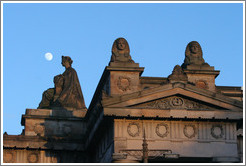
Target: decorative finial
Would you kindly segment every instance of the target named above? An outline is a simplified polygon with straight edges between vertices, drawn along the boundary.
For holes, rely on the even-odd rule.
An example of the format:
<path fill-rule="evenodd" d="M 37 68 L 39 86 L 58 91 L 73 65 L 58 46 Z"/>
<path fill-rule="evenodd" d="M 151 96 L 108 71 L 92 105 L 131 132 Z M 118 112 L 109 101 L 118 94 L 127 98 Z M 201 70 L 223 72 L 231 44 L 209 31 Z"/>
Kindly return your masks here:
<path fill-rule="evenodd" d="M 188 78 L 187 75 L 186 75 L 181 67 L 182 66 L 176 65 L 173 70 L 171 75 L 168 76 L 168 80 L 172 83 L 173 82 L 181 81 L 183 82 L 187 82 Z"/>

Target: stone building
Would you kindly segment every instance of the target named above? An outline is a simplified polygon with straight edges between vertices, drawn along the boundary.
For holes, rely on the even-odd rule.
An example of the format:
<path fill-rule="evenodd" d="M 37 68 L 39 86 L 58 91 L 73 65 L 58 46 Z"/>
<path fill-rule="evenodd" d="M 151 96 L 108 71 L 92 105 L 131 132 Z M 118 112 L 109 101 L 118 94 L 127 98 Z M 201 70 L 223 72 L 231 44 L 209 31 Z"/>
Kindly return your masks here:
<path fill-rule="evenodd" d="M 113 44 L 111 60 L 104 70 L 88 109 L 84 107 L 78 108 L 73 106 L 68 107 L 61 102 L 58 106 L 56 101 L 45 108 L 43 104 L 37 109 L 27 109 L 21 120 L 24 129 L 21 135 L 12 135 L 4 134 L 3 146 L 4 150 L 3 158 L 5 163 L 104 163 L 108 162 L 121 163 L 139 163 L 143 162 L 158 163 L 194 163 L 243 162 L 243 94 L 240 87 L 222 86 L 215 85 L 215 80 L 221 71 L 216 70 L 203 59 L 202 49 L 198 42 L 190 42 L 186 47 L 184 64 L 176 65 L 168 77 L 141 77 L 145 67 L 140 67 L 131 57 L 128 42 L 123 38 L 117 38 Z M 58 84 L 55 83 L 55 95 L 57 92 Z M 46 99 L 44 94 L 42 99 Z"/>

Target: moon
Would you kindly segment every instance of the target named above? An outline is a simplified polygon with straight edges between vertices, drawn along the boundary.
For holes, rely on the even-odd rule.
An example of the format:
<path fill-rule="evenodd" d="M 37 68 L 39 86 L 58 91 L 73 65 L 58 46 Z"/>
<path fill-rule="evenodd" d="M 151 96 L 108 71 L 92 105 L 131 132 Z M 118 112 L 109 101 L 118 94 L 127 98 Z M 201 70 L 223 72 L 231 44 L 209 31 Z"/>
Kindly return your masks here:
<path fill-rule="evenodd" d="M 48 53 L 45 54 L 45 58 L 47 61 L 51 61 L 53 59 L 53 55 L 52 54 L 48 52 Z"/>

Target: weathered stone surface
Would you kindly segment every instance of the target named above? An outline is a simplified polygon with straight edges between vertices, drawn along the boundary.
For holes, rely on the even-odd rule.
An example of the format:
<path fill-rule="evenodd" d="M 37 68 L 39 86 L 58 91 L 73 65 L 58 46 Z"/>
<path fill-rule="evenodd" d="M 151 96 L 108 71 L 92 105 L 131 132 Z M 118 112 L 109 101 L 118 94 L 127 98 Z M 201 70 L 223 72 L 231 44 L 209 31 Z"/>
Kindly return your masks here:
<path fill-rule="evenodd" d="M 29 136 L 55 137 L 60 137 L 79 138 L 83 139 L 82 138 L 86 129 L 85 125 L 84 118 L 86 111 L 87 110 L 76 110 L 72 111 L 61 109 L 62 110 L 40 109 L 26 109 L 26 114 L 22 116 L 22 125 L 26 126 L 25 127 L 25 130 L 24 135 Z"/>
<path fill-rule="evenodd" d="M 80 163 L 84 162 L 88 162 L 87 158 L 86 157 L 82 158 L 81 156 L 84 156 L 85 154 L 81 152 L 72 151 L 74 152 L 64 150 L 60 151 L 44 150 L 38 149 L 40 150 L 28 149 L 29 150 L 23 149 L 4 149 L 3 151 L 4 159 L 3 163 L 69 163 L 80 162 Z"/>
<path fill-rule="evenodd" d="M 168 76 L 168 78 L 169 82 L 173 83 L 174 82 L 187 82 L 188 80 L 188 79 L 186 75 L 182 69 L 181 66 L 177 65 L 176 65 L 173 70 L 171 75 Z"/>
<path fill-rule="evenodd" d="M 118 144 L 115 147 L 115 153 L 131 151 L 133 156 L 134 149 L 136 154 L 137 150 L 141 150 L 143 135 L 142 129 L 144 126 L 149 151 L 160 151 L 169 150 L 171 153 L 180 155 L 179 157 L 211 157 L 215 156 L 218 157 L 228 156 L 235 157 L 237 156 L 236 150 L 237 146 L 237 137 L 235 133 L 236 129 L 236 123 L 228 122 L 209 122 L 205 121 L 201 122 L 193 121 L 189 121 L 152 120 L 134 120 L 114 119 L 115 133 L 115 137 L 116 141 L 124 138 L 127 144 L 125 149 Z M 138 136 L 134 136 L 128 132 L 128 126 L 133 123 L 139 125 L 141 131 Z M 132 154 L 128 153 L 127 159 Z"/>

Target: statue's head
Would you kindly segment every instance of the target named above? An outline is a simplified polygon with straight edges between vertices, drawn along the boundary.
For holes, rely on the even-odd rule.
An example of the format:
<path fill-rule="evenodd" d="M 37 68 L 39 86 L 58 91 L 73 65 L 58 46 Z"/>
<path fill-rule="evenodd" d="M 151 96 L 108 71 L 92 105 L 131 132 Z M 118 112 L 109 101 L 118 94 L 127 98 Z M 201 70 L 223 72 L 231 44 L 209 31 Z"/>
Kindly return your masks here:
<path fill-rule="evenodd" d="M 62 64 L 64 67 L 65 62 L 68 62 L 70 65 L 71 66 L 73 62 L 71 58 L 68 56 L 62 56 Z"/>
<path fill-rule="evenodd" d="M 203 59 L 203 55 L 202 50 L 200 45 L 197 41 L 193 41 L 189 43 L 188 44 L 185 51 L 185 59 L 183 65 L 182 63 L 182 68 L 186 68 L 188 64 L 189 65 L 200 65 L 209 67 L 210 65 L 204 61 L 206 60 Z"/>
<path fill-rule="evenodd" d="M 185 55 L 188 56 L 201 56 L 202 58 L 202 50 L 200 45 L 197 41 L 193 41 L 189 43 L 186 48 Z"/>
<path fill-rule="evenodd" d="M 117 52 L 121 54 L 124 53 L 129 53 L 130 51 L 128 43 L 126 40 L 127 39 L 121 38 L 119 38 L 115 40 L 113 44 L 112 51 L 112 53 L 116 53 Z"/>

